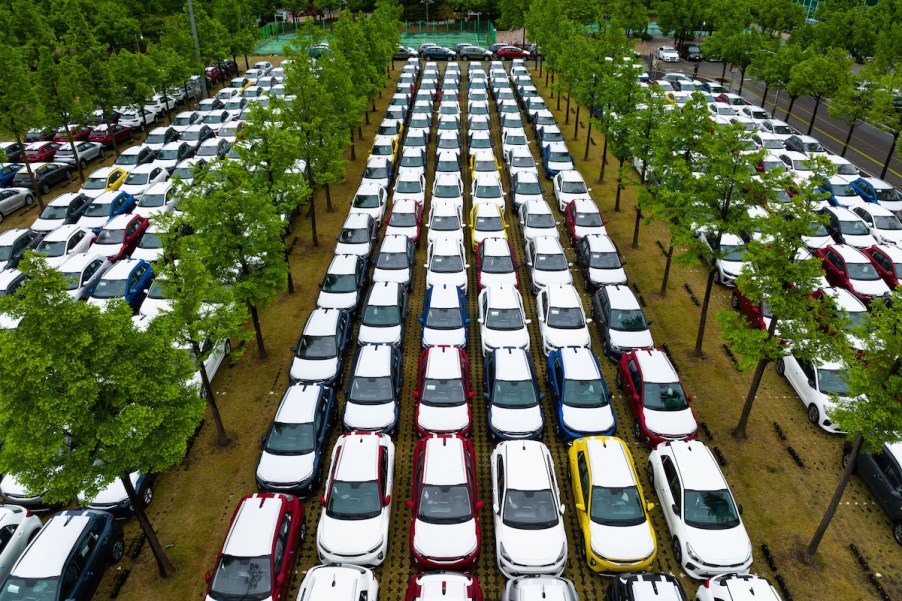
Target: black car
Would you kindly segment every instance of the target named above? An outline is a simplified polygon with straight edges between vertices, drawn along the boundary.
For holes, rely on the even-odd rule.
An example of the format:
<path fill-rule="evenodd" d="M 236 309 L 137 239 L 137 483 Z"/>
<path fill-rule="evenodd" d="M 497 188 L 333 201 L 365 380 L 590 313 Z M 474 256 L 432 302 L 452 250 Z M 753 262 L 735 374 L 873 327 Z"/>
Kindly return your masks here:
<path fill-rule="evenodd" d="M 14 163 L 24 159 L 24 145 L 17 142 L 4 143 L 6 144 L 2 147 L 6 157 L 6 162 Z"/>
<path fill-rule="evenodd" d="M 56 131 L 52 128 L 48 127 L 38 128 L 29 130 L 24 137 L 24 141 L 26 145 L 33 142 L 51 140 Z"/>
<path fill-rule="evenodd" d="M 431 46 L 424 49 L 422 55 L 425 60 L 445 60 L 450 61 L 456 59 L 456 55 L 452 50 L 438 46 Z"/>
<path fill-rule="evenodd" d="M 686 45 L 681 48 L 679 55 L 682 59 L 689 61 L 698 62 L 702 60 L 702 55 L 700 47 L 696 45 Z"/>
<path fill-rule="evenodd" d="M 72 180 L 73 174 L 73 168 L 68 165 L 57 163 L 46 163 L 33 167 L 33 171 L 36 187 L 40 190 L 42 194 L 48 194 L 51 188 L 61 182 Z M 19 187 L 31 188 L 31 182 L 27 170 L 23 169 L 13 178 L 13 185 Z"/>
<path fill-rule="evenodd" d="M 406 60 L 409 58 L 417 58 L 417 53 L 415 49 L 405 46 L 399 45 L 396 49 L 392 57 L 393 60 Z"/>
<path fill-rule="evenodd" d="M 27 229 L 19 228 L 0 233 L 0 270 L 13 269 L 17 267 L 23 256 L 26 250 L 34 249 L 43 238 L 43 234 Z"/>
<path fill-rule="evenodd" d="M 688 601 L 686 594 L 677 578 L 673 575 L 660 573 L 627 573 L 618 575 L 612 580 L 607 597 L 608 601 L 633 601 L 647 598 L 647 592 L 653 589 L 655 598 L 668 601 Z"/>
<path fill-rule="evenodd" d="M 810 157 L 813 154 L 822 154 L 827 152 L 817 140 L 810 136 L 794 134 L 784 140 L 784 145 L 787 150 L 799 152 Z"/>
<path fill-rule="evenodd" d="M 872 454 L 860 452 L 855 462 L 854 469 L 872 493 L 892 524 L 894 538 L 898 544 L 902 545 L 902 491 L 902 444 L 897 443 L 890 445 L 884 445 L 879 452 Z M 851 455 L 851 442 L 844 442 L 842 462 L 845 468 Z"/>

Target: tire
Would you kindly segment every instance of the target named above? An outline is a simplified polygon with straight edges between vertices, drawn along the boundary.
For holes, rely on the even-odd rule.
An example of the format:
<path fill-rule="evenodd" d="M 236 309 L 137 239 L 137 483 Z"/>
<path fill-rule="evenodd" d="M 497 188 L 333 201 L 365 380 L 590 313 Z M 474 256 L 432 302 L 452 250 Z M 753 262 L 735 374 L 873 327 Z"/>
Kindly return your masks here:
<path fill-rule="evenodd" d="M 675 561 L 682 567 L 682 552 L 681 545 L 678 538 L 674 536 L 672 540 L 672 549 Z"/>
<path fill-rule="evenodd" d="M 603 344 L 603 355 L 610 360 L 611 360 L 611 353 L 608 341 L 604 341 Z"/>
<path fill-rule="evenodd" d="M 655 480 L 654 475 L 654 471 L 651 463 L 649 463 L 646 470 L 646 476 L 648 481 L 651 488 L 654 489 L 654 484 Z"/>
<path fill-rule="evenodd" d="M 893 537 L 898 544 L 902 546 L 902 521 L 893 524 Z"/>
<path fill-rule="evenodd" d="M 228 357 L 230 355 L 231 351 L 231 344 L 230 339 L 226 339 L 224 346 L 224 357 Z"/>
<path fill-rule="evenodd" d="M 820 422 L 820 411 L 814 403 L 811 403 L 807 409 L 807 413 L 809 421 L 817 426 Z"/>
<path fill-rule="evenodd" d="M 87 167 L 87 163 L 84 159 L 80 159 L 79 164 L 81 169 L 83 170 Z"/>
<path fill-rule="evenodd" d="M 49 194 L 50 190 L 50 186 L 45 183 L 41 183 L 40 186 L 41 193 L 44 195 Z"/>
<path fill-rule="evenodd" d="M 851 453 L 849 452 L 843 452 L 841 460 L 841 464 L 844 469 L 847 467 L 849 462 Z M 854 465 L 852 470 L 853 474 L 856 471 L 854 467 Z"/>
<path fill-rule="evenodd" d="M 149 506 L 153 499 L 153 486 L 148 484 L 143 491 L 141 500 L 144 507 Z"/>
<path fill-rule="evenodd" d="M 783 376 L 785 375 L 785 363 L 783 359 L 781 358 L 776 361 L 775 365 L 775 369 L 777 374 Z"/>
<path fill-rule="evenodd" d="M 714 276 L 714 282 L 720 285 L 722 285 L 722 280 L 721 275 L 719 271 L 715 269 Z"/>
<path fill-rule="evenodd" d="M 641 442 L 642 438 L 642 433 L 640 425 L 638 421 L 634 422 L 633 434 L 637 442 Z"/>
<path fill-rule="evenodd" d="M 730 302 L 732 309 L 737 310 L 738 310 L 739 305 L 739 301 L 738 294 L 735 290 L 731 296 L 731 302 Z"/>
<path fill-rule="evenodd" d="M 72 170 L 66 170 L 65 174 L 66 180 L 70 181 L 73 179 L 73 175 Z"/>
<path fill-rule="evenodd" d="M 30 207 L 33 204 L 34 200 L 32 196 L 28 194 L 25 199 L 24 203 L 26 207 Z"/>
<path fill-rule="evenodd" d="M 307 529 L 306 524 L 306 520 L 304 520 L 301 525 L 299 537 L 300 537 L 300 541 L 303 542 L 306 538 Z"/>
<path fill-rule="evenodd" d="M 111 558 L 113 563 L 117 563 L 121 560 L 124 555 L 125 551 L 125 547 L 123 538 L 120 535 L 113 543 L 111 550 Z"/>
<path fill-rule="evenodd" d="M 616 384 L 618 388 L 623 388 L 623 378 L 622 373 L 620 369 L 617 369 L 616 376 Z"/>

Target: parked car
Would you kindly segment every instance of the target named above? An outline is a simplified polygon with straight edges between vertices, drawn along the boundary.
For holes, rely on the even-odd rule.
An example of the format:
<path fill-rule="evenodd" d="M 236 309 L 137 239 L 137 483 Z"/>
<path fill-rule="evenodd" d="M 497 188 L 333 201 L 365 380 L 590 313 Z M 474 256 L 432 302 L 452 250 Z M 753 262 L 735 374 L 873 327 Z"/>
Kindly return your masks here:
<path fill-rule="evenodd" d="M 575 165 L 569 151 L 564 142 L 552 142 L 545 144 L 543 139 L 542 151 L 541 154 L 546 179 L 552 179 L 559 173 L 565 171 L 571 171 L 575 169 Z"/>
<path fill-rule="evenodd" d="M 408 296 L 407 289 L 399 282 L 375 282 L 371 285 L 360 311 L 360 326 L 358 332 L 358 344 L 388 344 L 398 347 L 402 347 L 406 325 L 406 317 L 408 309 Z"/>
<path fill-rule="evenodd" d="M 44 237 L 45 233 L 22 228 L 14 228 L 0 233 L 0 271 L 14 269 L 16 268 L 27 250 L 34 249 Z"/>
<path fill-rule="evenodd" d="M 315 305 L 319 308 L 344 310 L 352 313 L 356 312 L 366 286 L 367 276 L 367 263 L 365 259 L 357 255 L 335 255 L 332 260 L 319 287 L 320 291 Z"/>
<path fill-rule="evenodd" d="M 134 313 L 138 312 L 146 296 L 154 277 L 154 273 L 150 264 L 142 260 L 134 259 L 124 259 L 117 263 L 103 275 L 92 292 L 88 302 L 104 308 L 110 303 L 118 299 L 124 301 L 130 305 Z"/>
<path fill-rule="evenodd" d="M 325 309 L 317 308 L 310 313 L 296 345 L 292 349 L 294 356 L 289 374 L 290 383 L 305 383 L 331 385 L 341 377 L 341 366 L 350 335 L 351 326 L 349 314 L 345 311 L 337 309 Z"/>
<path fill-rule="evenodd" d="M 30 188 L 20 187 L 10 187 L 0 189 L 0 223 L 7 216 L 11 214 L 19 208 L 30 207 L 34 200 L 34 193 Z"/>
<path fill-rule="evenodd" d="M 414 574 L 409 581 L 404 601 L 431 601 L 436 593 L 441 595 L 441 601 L 483 601 L 483 594 L 480 586 L 475 576 L 471 574 L 443 571 Z"/>
<path fill-rule="evenodd" d="M 85 183 L 82 185 L 81 192 L 93 199 L 97 198 L 108 191 L 117 190 L 123 185 L 128 175 L 128 171 L 121 167 L 102 167 L 91 173 L 86 179 Z"/>
<path fill-rule="evenodd" d="M 110 261 L 115 262 L 131 255 L 150 223 L 147 219 L 137 215 L 129 214 L 119 214 L 102 227 L 88 252 L 95 252 L 106 256 Z"/>
<path fill-rule="evenodd" d="M 850 246 L 839 244 L 830 244 L 815 252 L 815 257 L 822 259 L 822 267 L 830 285 L 847 289 L 865 304 L 869 304 L 873 299 L 889 297 L 890 289 L 869 257 L 860 250 Z"/>
<path fill-rule="evenodd" d="M 467 434 L 471 428 L 472 416 L 471 400 L 474 394 L 469 387 L 469 362 L 465 351 L 459 347 L 441 346 L 432 346 L 423 350 L 419 357 L 417 381 L 412 394 L 416 402 L 414 417 L 415 428 L 419 435 L 451 433 Z"/>
<path fill-rule="evenodd" d="M 114 124 L 110 125 L 102 124 L 91 130 L 88 139 L 90 142 L 94 142 L 102 144 L 104 148 L 112 148 L 115 144 L 119 144 L 133 140 L 134 134 L 134 128 L 123 124 Z"/>
<path fill-rule="evenodd" d="M 127 193 L 116 190 L 102 191 L 87 206 L 82 216 L 78 221 L 78 225 L 98 232 L 105 224 L 118 215 L 131 213 L 136 204 L 134 198 Z"/>
<path fill-rule="evenodd" d="M 508 286 L 519 289 L 519 278 L 516 270 L 511 247 L 508 240 L 504 238 L 486 238 L 476 247 L 477 289 L 481 290 L 489 286 Z"/>
<path fill-rule="evenodd" d="M 59 267 L 59 271 L 65 276 L 67 292 L 75 301 L 87 300 L 102 277 L 112 266 L 112 262 L 101 254 L 87 252 L 70 255 Z"/>
<path fill-rule="evenodd" d="M 380 432 L 391 435 L 396 431 L 399 420 L 400 393 L 403 380 L 402 357 L 399 349 L 388 344 L 366 344 L 359 346 L 353 360 L 347 385 L 344 390 L 345 401 L 343 411 L 342 423 L 344 430 L 348 432 L 367 431 Z"/>
<path fill-rule="evenodd" d="M 531 243 L 536 244 L 539 238 L 547 237 L 558 239 L 560 235 L 557 229 L 558 223 L 548 203 L 541 199 L 536 200 L 530 200 L 521 205 L 518 212 L 521 233 L 524 241 L 527 245 Z"/>
<path fill-rule="evenodd" d="M 430 243 L 427 250 L 426 275 L 426 287 L 446 284 L 456 287 L 460 287 L 466 295 L 468 280 L 467 270 L 469 266 L 465 258 L 466 254 L 461 240 L 447 237 L 440 237 Z"/>
<path fill-rule="evenodd" d="M 529 51 L 518 48 L 514 46 L 504 46 L 494 51 L 494 55 L 498 57 L 501 60 L 526 59 L 530 58 L 531 55 Z"/>
<path fill-rule="evenodd" d="M 587 292 L 592 293 L 602 286 L 615 285 L 624 285 L 628 282 L 623 266 L 625 262 L 621 260 L 619 252 L 611 238 L 606 235 L 596 234 L 589 234 L 582 237 L 575 246 L 576 261 L 583 269 L 585 288 Z"/>
<path fill-rule="evenodd" d="M 784 376 L 795 391 L 806 408 L 809 421 L 830 433 L 845 434 L 830 418 L 830 413 L 836 405 L 836 397 L 842 397 L 848 402 L 850 393 L 847 378 L 847 367 L 843 362 L 827 361 L 817 358 L 810 360 L 799 359 L 792 355 L 788 355 L 776 361 L 775 367 L 777 374 Z"/>
<path fill-rule="evenodd" d="M 588 347 L 590 343 L 588 325 L 592 319 L 586 319 L 585 314 L 579 294 L 573 286 L 569 284 L 562 285 L 549 285 L 542 288 L 537 295 L 536 304 L 536 311 L 539 322 L 539 329 L 543 347 L 543 352 L 547 356 L 555 350 L 567 347 Z"/>
<path fill-rule="evenodd" d="M 75 166 L 77 164 L 84 170 L 87 166 L 88 162 L 98 159 L 104 159 L 103 145 L 99 143 L 87 141 L 81 141 L 74 144 L 75 150 L 68 144 L 58 149 L 53 160 L 58 163 L 63 163 Z"/>
<path fill-rule="evenodd" d="M 530 343 L 530 338 L 527 326 L 532 322 L 526 316 L 522 298 L 518 290 L 512 286 L 495 285 L 484 288 L 480 293 L 477 302 L 479 314 L 478 318 L 483 357 L 498 348 L 507 347 L 529 349 Z"/>
<path fill-rule="evenodd" d="M 349 564 L 329 564 L 315 566 L 307 570 L 301 583 L 298 598 L 304 601 L 365 601 L 378 599 L 378 583 L 372 571 L 366 568 Z"/>
<path fill-rule="evenodd" d="M 868 248 L 878 243 L 876 239 L 872 236 L 866 223 L 855 213 L 843 207 L 831 207 L 820 209 L 819 213 L 827 216 L 828 220 L 825 225 L 829 233 L 837 243 L 851 246 L 859 249 Z"/>
<path fill-rule="evenodd" d="M 665 62 L 679 62 L 680 58 L 679 53 L 671 46 L 659 46 L 655 52 L 655 57 L 659 60 Z"/>
<path fill-rule="evenodd" d="M 145 163 L 131 169 L 125 179 L 124 183 L 120 186 L 119 190 L 129 194 L 139 202 L 147 191 L 155 184 L 165 182 L 169 179 L 169 172 L 164 168 L 154 163 Z"/>
<path fill-rule="evenodd" d="M 95 234 L 90 230 L 78 224 L 62 225 L 42 238 L 35 248 L 36 253 L 42 255 L 47 264 L 52 267 L 57 267 L 65 261 L 70 255 L 87 251 L 95 239 Z"/>
<path fill-rule="evenodd" d="M 902 545 L 902 507 L 899 503 L 899 499 L 902 494 L 902 443 L 885 444 L 877 453 L 868 453 L 861 451 L 858 455 L 853 468 L 871 491 L 877 502 L 888 518 L 892 526 L 892 534 L 897 543 Z M 845 468 L 851 458 L 852 444 L 846 441 L 843 446 L 842 464 Z"/>
<path fill-rule="evenodd" d="M 880 276 L 886 283 L 889 288 L 893 289 L 898 286 L 902 275 L 902 248 L 892 245 L 883 244 L 862 250 L 871 260 Z"/>
<path fill-rule="evenodd" d="M 572 199 L 567 205 L 564 211 L 565 223 L 572 245 L 576 246 L 583 237 L 590 235 L 607 235 L 606 225 L 607 221 L 602 216 L 595 202 L 590 197 Z"/>
<path fill-rule="evenodd" d="M 400 284 L 406 291 L 410 289 L 413 271 L 413 263 L 415 259 L 416 249 L 414 242 L 404 235 L 385 235 L 374 260 L 374 268 L 372 276 L 373 283 L 390 282 Z"/>
<path fill-rule="evenodd" d="M 133 507 L 121 479 L 117 478 L 104 488 L 99 491 L 94 497 L 88 497 L 82 492 L 77 497 L 77 502 L 81 505 L 93 509 L 107 511 L 119 519 L 125 519 L 133 514 Z M 146 474 L 134 472 L 128 475 L 133 488 L 142 506 L 146 507 L 151 504 L 153 497 L 153 486 L 156 480 L 156 474 Z"/>
<path fill-rule="evenodd" d="M 152 183 L 144 192 L 138 201 L 134 209 L 134 214 L 150 219 L 158 215 L 173 211 L 175 207 L 176 199 L 174 188 L 174 182 L 170 180 L 167 173 L 165 179 L 156 183 Z M 158 178 L 163 177 L 163 173 L 159 173 Z"/>
<path fill-rule="evenodd" d="M 424 295 L 423 315 L 418 319 L 421 324 L 421 344 L 423 348 L 446 345 L 465 348 L 467 341 L 467 327 L 469 323 L 466 296 L 459 288 L 443 284 L 443 285 L 428 287 Z"/>
<path fill-rule="evenodd" d="M 8 576 L 13 566 L 25 550 L 29 543 L 36 537 L 42 526 L 40 518 L 25 508 L 16 505 L 2 504 L 0 508 L 0 530 L 3 534 L 4 541 L 0 555 L 0 582 Z"/>
<path fill-rule="evenodd" d="M 526 241 L 526 261 L 531 280 L 533 293 L 538 294 L 541 289 L 547 286 L 572 285 L 572 275 L 570 271 L 571 266 L 560 242 L 557 238 L 545 236 Z"/>
<path fill-rule="evenodd" d="M 856 191 L 866 202 L 878 204 L 888 209 L 898 215 L 902 214 L 902 194 L 888 183 L 880 179 L 869 177 L 860 177 L 857 179 L 853 180 L 851 185 Z"/>
<path fill-rule="evenodd" d="M 26 161 L 30 163 L 49 162 L 53 161 L 57 150 L 62 146 L 61 143 L 44 141 L 30 143 L 25 147 L 24 156 Z"/>
<path fill-rule="evenodd" d="M 702 61 L 702 53 L 700 47 L 696 45 L 688 44 L 690 45 L 683 45 L 680 52 L 680 57 L 687 61 L 698 62 Z"/>
<path fill-rule="evenodd" d="M 618 575 L 613 578 L 608 591 L 608 601 L 631 601 L 642 599 L 642 595 L 651 590 L 655 596 L 655 601 L 689 601 L 679 580 L 673 574 L 639 572 L 627 574 Z"/>
<path fill-rule="evenodd" d="M 36 163 L 31 165 L 31 169 L 34 179 L 34 185 L 36 189 L 40 190 L 41 194 L 46 195 L 50 193 L 51 188 L 60 183 L 71 181 L 73 174 L 73 170 L 71 166 L 63 163 L 46 163 L 38 164 Z M 27 168 L 23 167 L 12 179 L 12 185 L 18 187 L 32 189 L 32 181 Z"/>
<path fill-rule="evenodd" d="M 773 586 L 766 578 L 750 574 L 726 574 L 708 579 L 698 590 L 696 596 L 696 601 L 719 601 L 726 598 L 732 601 L 781 601 L 781 597 Z"/>
<path fill-rule="evenodd" d="M 894 213 L 882 206 L 868 203 L 852 207 L 851 211 L 864 222 L 871 234 L 878 244 L 898 245 L 902 244 L 902 222 Z"/>
<path fill-rule="evenodd" d="M 612 435 L 616 428 L 616 420 L 611 404 L 611 396 L 594 353 L 587 347 L 569 347 L 552 351 L 547 359 L 547 377 L 555 413 L 557 414 L 557 432 L 560 437 L 569 440 L 592 435 Z"/>
<path fill-rule="evenodd" d="M 400 200 L 392 203 L 389 214 L 385 221 L 386 227 L 384 236 L 400 235 L 407 236 L 416 247 L 419 243 L 420 229 L 421 229 L 423 217 L 423 206 L 413 200 Z"/>
<path fill-rule="evenodd" d="M 607 285 L 599 288 L 592 298 L 592 310 L 593 316 L 598 325 L 599 334 L 603 341 L 603 355 L 617 362 L 623 353 L 636 349 L 652 348 L 654 344 L 649 328 L 650 324 L 646 319 L 637 299 L 631 290 L 625 285 Z"/>

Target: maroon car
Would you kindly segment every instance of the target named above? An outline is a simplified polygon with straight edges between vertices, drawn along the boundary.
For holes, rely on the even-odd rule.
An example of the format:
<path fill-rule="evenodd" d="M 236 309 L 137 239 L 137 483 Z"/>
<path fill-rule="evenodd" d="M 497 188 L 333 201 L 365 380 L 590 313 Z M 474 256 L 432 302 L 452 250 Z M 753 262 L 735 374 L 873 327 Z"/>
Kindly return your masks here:
<path fill-rule="evenodd" d="M 892 289 L 896 288 L 902 278 L 902 249 L 897 246 L 884 244 L 880 244 L 862 250 L 863 253 L 868 256 L 876 268 L 879 275 L 887 284 Z"/>
<path fill-rule="evenodd" d="M 133 133 L 133 128 L 126 126 L 116 124 L 110 126 L 102 125 L 98 126 L 91 131 L 88 137 L 89 141 L 103 144 L 106 147 L 112 147 L 114 138 L 117 144 L 132 139 Z"/>
<path fill-rule="evenodd" d="M 41 142 L 35 142 L 27 145 L 25 149 L 25 157 L 26 161 L 31 163 L 44 162 L 48 162 L 52 161 L 61 145 L 56 142 L 51 142 L 43 141 Z"/>
<path fill-rule="evenodd" d="M 509 60 L 519 58 L 526 59 L 531 56 L 530 52 L 513 46 L 506 46 L 496 50 L 496 56 L 503 60 L 507 59 Z"/>
<path fill-rule="evenodd" d="M 85 126 L 79 125 L 73 125 L 69 130 L 74 141 L 82 141 L 87 140 L 91 132 L 91 129 Z M 53 137 L 53 141 L 58 142 L 68 142 L 68 139 L 65 127 L 57 129 Z"/>

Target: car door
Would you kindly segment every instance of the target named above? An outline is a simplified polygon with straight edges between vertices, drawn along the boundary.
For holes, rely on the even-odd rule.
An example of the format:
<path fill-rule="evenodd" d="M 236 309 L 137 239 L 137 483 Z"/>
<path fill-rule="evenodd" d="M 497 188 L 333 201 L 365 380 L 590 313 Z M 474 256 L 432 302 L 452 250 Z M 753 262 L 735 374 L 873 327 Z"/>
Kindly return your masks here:
<path fill-rule="evenodd" d="M 585 453 L 581 451 L 577 455 L 577 471 L 575 475 L 575 479 L 572 484 L 577 503 L 583 507 L 577 507 L 577 516 L 581 527 L 585 532 L 588 527 L 589 515 L 589 511 L 591 507 L 591 481 Z"/>
<path fill-rule="evenodd" d="M 664 454 L 661 458 L 661 466 L 663 481 L 658 486 L 658 493 L 663 506 L 663 514 L 670 530 L 674 536 L 678 536 L 682 523 L 682 488 L 679 476 L 672 459 Z"/>
<path fill-rule="evenodd" d="M 103 265 L 104 261 L 98 258 L 90 262 L 85 268 L 82 273 L 81 281 L 80 282 L 81 288 L 87 288 L 89 292 L 94 290 L 93 289 L 97 281 L 102 274 L 99 273 L 99 269 Z"/>
<path fill-rule="evenodd" d="M 628 377 L 624 379 L 624 381 L 630 403 L 636 415 L 640 415 L 641 409 L 642 379 L 641 374 L 635 360 L 631 358 L 627 364 Z"/>
<path fill-rule="evenodd" d="M 84 244 L 81 243 L 85 238 L 86 234 L 84 230 L 76 230 L 68 240 L 66 246 L 66 256 L 77 252 L 81 252 L 86 249 L 90 242 L 90 240 Z"/>
<path fill-rule="evenodd" d="M 78 581 L 73 590 L 72 598 L 81 599 L 90 599 L 99 584 L 105 566 L 101 560 L 101 550 L 98 545 L 103 526 L 103 521 L 97 518 L 77 546 L 70 560 L 81 572 Z"/>
<path fill-rule="evenodd" d="M 293 518 L 291 513 L 286 511 L 283 515 L 278 528 L 273 548 L 272 560 L 273 564 L 272 571 L 274 583 L 274 590 L 273 601 L 285 601 L 287 589 L 291 581 L 288 572 L 293 564 L 295 549 L 291 543 L 290 536 Z"/>
<path fill-rule="evenodd" d="M 126 228 L 125 233 L 125 238 L 123 246 L 125 253 L 130 254 L 134 249 L 138 243 L 140 238 L 140 234 L 139 230 L 141 229 L 142 223 L 141 219 L 136 218 L 131 221 Z"/>
<path fill-rule="evenodd" d="M 558 406 L 558 411 L 560 414 L 563 395 L 564 378 L 565 376 L 559 352 L 555 353 L 549 371 L 549 380 L 556 403 Z"/>

